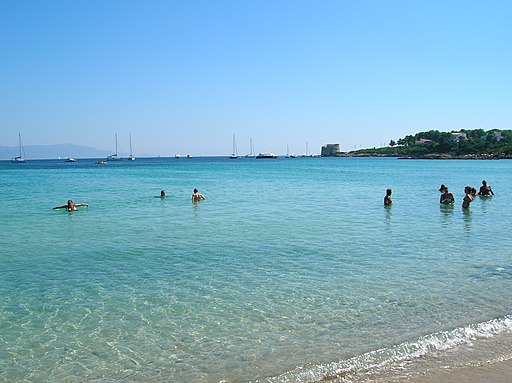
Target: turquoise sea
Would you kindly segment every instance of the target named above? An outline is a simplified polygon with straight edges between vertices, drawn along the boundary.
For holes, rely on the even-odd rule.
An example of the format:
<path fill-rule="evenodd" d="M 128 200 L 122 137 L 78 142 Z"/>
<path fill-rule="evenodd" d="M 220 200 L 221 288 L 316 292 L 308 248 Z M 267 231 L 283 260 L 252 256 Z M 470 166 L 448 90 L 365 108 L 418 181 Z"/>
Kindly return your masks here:
<path fill-rule="evenodd" d="M 68 163 L 56 160 L 33 160 L 21 165 L 0 161 L 0 382 L 321 382 L 397 381 L 425 371 L 490 363 L 512 357 L 512 161 L 404 160 L 389 158 L 281 158 L 270 160 L 214 158 L 143 158 L 97 166 L 92 159 Z M 489 198 L 477 197 L 467 212 L 461 209 L 464 185 L 479 187 L 484 178 L 497 194 Z M 439 184 L 447 184 L 457 200 L 454 207 L 439 206 Z M 63 204 L 69 199 L 90 204 L 75 212 L 51 209 Z M 202 203 L 191 203 L 191 193 L 196 186 L 207 198 Z M 387 188 L 393 188 L 393 206 L 384 208 L 383 199 Z M 167 192 L 167 199 L 158 198 L 161 188 Z"/>

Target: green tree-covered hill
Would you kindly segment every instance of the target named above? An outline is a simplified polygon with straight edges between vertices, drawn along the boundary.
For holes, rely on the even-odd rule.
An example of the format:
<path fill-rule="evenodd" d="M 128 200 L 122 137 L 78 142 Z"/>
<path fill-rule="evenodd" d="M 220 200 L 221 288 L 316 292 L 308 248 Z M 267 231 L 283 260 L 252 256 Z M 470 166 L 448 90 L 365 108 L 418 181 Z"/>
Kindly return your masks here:
<path fill-rule="evenodd" d="M 442 132 L 435 130 L 408 135 L 395 141 L 391 140 L 388 147 L 365 149 L 338 154 L 342 156 L 390 156 L 420 158 L 512 158 L 512 130 L 505 130 L 493 129 L 486 131 L 482 129 L 476 129 L 474 130 L 464 130 L 448 132 Z"/>

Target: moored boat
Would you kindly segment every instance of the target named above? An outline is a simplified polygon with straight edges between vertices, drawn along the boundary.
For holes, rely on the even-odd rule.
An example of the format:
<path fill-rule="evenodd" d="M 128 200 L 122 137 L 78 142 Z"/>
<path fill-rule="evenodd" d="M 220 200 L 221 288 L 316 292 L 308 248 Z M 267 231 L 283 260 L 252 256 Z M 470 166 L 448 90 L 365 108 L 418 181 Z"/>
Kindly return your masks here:
<path fill-rule="evenodd" d="M 228 157 L 231 159 L 237 159 L 238 157 L 237 147 L 234 133 L 233 135 L 233 149 L 231 155 Z"/>
<path fill-rule="evenodd" d="M 16 163 L 22 163 L 26 162 L 25 158 L 22 155 L 22 150 L 24 153 L 24 151 L 21 140 L 21 133 L 19 133 L 19 155 L 12 158 L 11 161 L 11 162 Z"/>
<path fill-rule="evenodd" d="M 250 153 L 245 156 L 247 158 L 255 158 L 253 142 L 252 143 L 252 138 L 250 138 Z"/>
<path fill-rule="evenodd" d="M 131 133 L 129 133 L 129 137 L 130 149 L 130 154 L 128 158 L 128 160 L 132 160 L 131 161 L 135 160 L 135 157 L 133 155 L 132 148 Z M 116 151 L 117 153 L 117 150 Z"/>
<path fill-rule="evenodd" d="M 117 144 L 117 132 L 115 135 L 115 153 L 111 155 L 107 156 L 107 160 L 112 161 L 118 161 L 122 159 L 119 157 L 118 156 L 117 149 L 118 151 Z"/>
<path fill-rule="evenodd" d="M 278 155 L 275 154 L 271 152 L 261 152 L 255 157 L 258 159 L 265 159 L 278 158 Z"/>

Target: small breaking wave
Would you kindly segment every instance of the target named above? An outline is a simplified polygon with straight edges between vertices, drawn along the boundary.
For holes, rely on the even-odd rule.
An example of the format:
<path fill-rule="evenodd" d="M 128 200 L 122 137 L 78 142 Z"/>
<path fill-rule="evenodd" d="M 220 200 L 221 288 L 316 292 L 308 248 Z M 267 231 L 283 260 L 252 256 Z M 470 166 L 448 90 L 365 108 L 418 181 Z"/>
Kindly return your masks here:
<path fill-rule="evenodd" d="M 254 383 L 310 383 L 330 381 L 335 382 L 351 382 L 359 376 L 365 374 L 378 371 L 395 364 L 416 360 L 437 352 L 453 349 L 462 345 L 469 345 L 478 340 L 490 338 L 500 334 L 512 333 L 512 315 L 462 327 L 447 331 L 438 332 L 421 337 L 416 340 L 402 343 L 394 346 L 368 352 L 345 360 L 319 365 L 298 367 L 281 375 L 254 381 Z"/>

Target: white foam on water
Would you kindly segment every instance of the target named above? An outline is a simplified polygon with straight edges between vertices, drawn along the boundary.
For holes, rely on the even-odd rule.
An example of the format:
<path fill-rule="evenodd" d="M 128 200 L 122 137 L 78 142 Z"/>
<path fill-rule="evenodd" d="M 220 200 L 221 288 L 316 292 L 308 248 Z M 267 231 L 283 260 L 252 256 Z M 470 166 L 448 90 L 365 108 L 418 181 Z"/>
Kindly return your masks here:
<path fill-rule="evenodd" d="M 453 350 L 462 345 L 471 345 L 479 340 L 492 338 L 501 334 L 512 334 L 512 315 L 447 331 L 438 332 L 424 336 L 414 341 L 407 342 L 387 348 L 372 351 L 346 360 L 313 366 L 302 366 L 279 376 L 254 381 L 260 383 L 311 383 L 327 381 L 346 382 L 357 382 L 363 380 L 368 381 L 368 374 L 374 375 L 374 379 L 378 380 L 378 373 L 393 365 L 396 368 L 404 370 L 404 362 L 412 363 L 419 359 L 432 354 L 449 350 Z M 511 356 L 510 352 L 505 352 L 500 356 L 494 356 L 492 361 L 508 360 Z M 459 363 L 468 364 L 470 361 L 459 361 Z"/>

